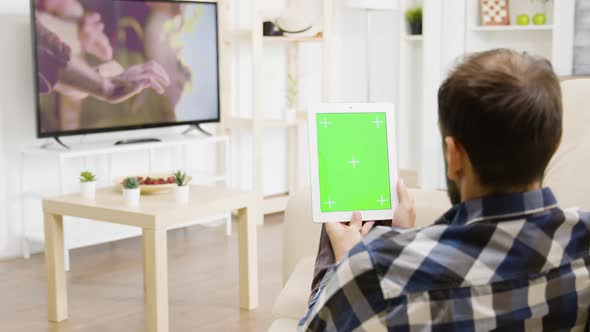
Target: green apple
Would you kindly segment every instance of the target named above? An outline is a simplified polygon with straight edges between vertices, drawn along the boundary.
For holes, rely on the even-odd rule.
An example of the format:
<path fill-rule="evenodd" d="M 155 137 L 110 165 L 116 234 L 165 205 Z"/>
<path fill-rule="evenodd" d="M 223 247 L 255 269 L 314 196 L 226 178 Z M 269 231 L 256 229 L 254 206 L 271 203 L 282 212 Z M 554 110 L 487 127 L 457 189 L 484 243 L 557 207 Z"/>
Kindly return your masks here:
<path fill-rule="evenodd" d="M 517 16 L 517 25 L 529 25 L 530 21 L 530 19 L 529 15 L 525 14 L 522 14 Z"/>
<path fill-rule="evenodd" d="M 533 19 L 533 23 L 536 25 L 543 25 L 546 23 L 547 19 L 546 20 L 546 15 L 541 13 L 538 13 L 534 15 Z"/>

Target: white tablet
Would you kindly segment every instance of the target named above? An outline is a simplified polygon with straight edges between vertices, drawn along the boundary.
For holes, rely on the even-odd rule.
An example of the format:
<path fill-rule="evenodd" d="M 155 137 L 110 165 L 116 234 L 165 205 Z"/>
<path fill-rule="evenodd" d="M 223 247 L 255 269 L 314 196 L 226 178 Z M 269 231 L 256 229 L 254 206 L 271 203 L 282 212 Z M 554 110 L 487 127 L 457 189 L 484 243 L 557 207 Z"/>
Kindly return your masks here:
<path fill-rule="evenodd" d="M 353 211 L 361 211 L 364 220 L 392 220 L 393 210 L 398 201 L 396 188 L 397 180 L 397 163 L 395 137 L 394 105 L 385 103 L 373 104 L 320 104 L 308 106 L 308 129 L 310 152 L 310 164 L 311 192 L 314 222 L 349 222 Z"/>

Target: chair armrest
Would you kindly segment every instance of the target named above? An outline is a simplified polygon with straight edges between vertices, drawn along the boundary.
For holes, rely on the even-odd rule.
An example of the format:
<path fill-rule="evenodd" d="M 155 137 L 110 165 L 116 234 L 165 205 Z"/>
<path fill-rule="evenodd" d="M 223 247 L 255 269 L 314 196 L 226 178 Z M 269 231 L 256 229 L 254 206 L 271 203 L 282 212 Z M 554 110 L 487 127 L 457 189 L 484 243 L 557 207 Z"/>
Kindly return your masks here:
<path fill-rule="evenodd" d="M 273 307 L 273 315 L 278 318 L 285 318 L 299 320 L 306 313 L 308 306 L 308 298 L 311 292 L 311 284 L 313 277 L 313 273 L 315 261 L 315 257 L 305 257 L 299 261 L 284 287 L 281 291 Z"/>

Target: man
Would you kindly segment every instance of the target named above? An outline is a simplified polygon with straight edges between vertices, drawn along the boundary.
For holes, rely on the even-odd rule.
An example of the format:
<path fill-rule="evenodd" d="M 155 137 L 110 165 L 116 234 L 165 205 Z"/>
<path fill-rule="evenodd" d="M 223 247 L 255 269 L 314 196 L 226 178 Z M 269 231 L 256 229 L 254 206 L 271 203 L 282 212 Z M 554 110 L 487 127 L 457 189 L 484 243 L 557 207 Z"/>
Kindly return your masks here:
<path fill-rule="evenodd" d="M 370 231 L 372 223 L 362 224 L 362 217 L 356 212 L 349 224 L 328 224 L 322 241 L 316 271 L 321 274 L 326 262 L 326 248 L 331 246 L 336 264 L 328 270 L 310 301 L 309 311 L 300 322 L 300 330 L 435 331 L 553 331 L 588 330 L 588 313 L 590 301 L 590 214 L 575 210 L 562 211 L 550 189 L 541 187 L 545 169 L 560 143 L 562 132 L 562 108 L 560 84 L 548 61 L 508 50 L 494 50 L 470 56 L 452 72 L 439 90 L 439 121 L 444 147 L 450 198 L 454 206 L 431 226 L 421 229 L 401 229 L 414 226 L 413 202 L 403 184 L 399 185 L 400 203 L 393 219 L 394 228 L 379 226 Z"/>

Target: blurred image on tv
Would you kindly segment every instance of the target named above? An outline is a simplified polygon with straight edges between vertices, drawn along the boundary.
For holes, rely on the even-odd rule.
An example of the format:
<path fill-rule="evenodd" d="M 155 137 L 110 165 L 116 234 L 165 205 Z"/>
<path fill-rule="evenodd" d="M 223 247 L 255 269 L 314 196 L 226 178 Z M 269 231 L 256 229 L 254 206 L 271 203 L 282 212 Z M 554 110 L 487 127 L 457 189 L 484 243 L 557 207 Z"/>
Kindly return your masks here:
<path fill-rule="evenodd" d="M 38 137 L 44 137 L 205 122 L 219 121 L 219 98 L 217 8 L 215 3 L 191 2 L 112 0 L 33 0 L 34 46 L 38 100 Z"/>

